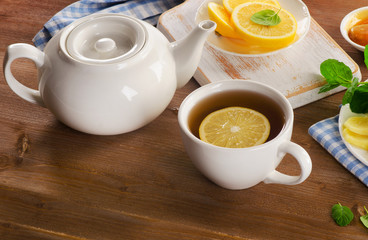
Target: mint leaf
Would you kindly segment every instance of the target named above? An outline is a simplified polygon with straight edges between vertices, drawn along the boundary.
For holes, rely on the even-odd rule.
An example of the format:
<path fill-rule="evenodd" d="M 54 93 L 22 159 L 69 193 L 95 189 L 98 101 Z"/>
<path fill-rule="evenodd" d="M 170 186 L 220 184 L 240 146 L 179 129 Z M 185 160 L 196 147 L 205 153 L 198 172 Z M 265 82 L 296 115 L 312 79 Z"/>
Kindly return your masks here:
<path fill-rule="evenodd" d="M 363 224 L 367 229 L 368 227 L 368 211 L 364 205 L 364 208 L 367 214 L 363 216 L 360 217 L 360 219 Z"/>
<path fill-rule="evenodd" d="M 344 206 L 343 206 L 339 203 L 332 206 L 332 217 L 339 226 L 345 226 L 349 224 L 353 219 L 354 218 L 354 214 L 352 212 L 348 207 Z"/>
<path fill-rule="evenodd" d="M 367 229 L 368 227 L 368 215 L 363 215 L 365 216 L 361 216 L 360 219 L 363 224 Z"/>
<path fill-rule="evenodd" d="M 350 87 L 347 88 L 347 90 L 344 95 L 342 100 L 342 104 L 344 105 L 351 102 L 351 101 L 359 83 L 359 79 L 357 78 L 353 78 L 353 80 Z"/>
<path fill-rule="evenodd" d="M 281 8 L 280 8 L 277 13 L 275 11 L 268 9 L 262 10 L 252 15 L 250 19 L 255 23 L 262 25 L 269 26 L 274 26 L 280 23 L 281 21 L 281 19 L 278 14 L 280 12 Z"/>
<path fill-rule="evenodd" d="M 359 86 L 355 91 L 350 102 L 350 108 L 352 112 L 357 113 L 368 113 L 368 92 L 366 91 L 361 91 Z"/>
<path fill-rule="evenodd" d="M 334 85 L 339 84 L 347 88 L 350 87 L 353 76 L 351 69 L 342 62 L 340 62 L 334 59 L 328 59 L 321 63 L 320 67 L 320 71 L 322 75 L 330 85 Z"/>
<path fill-rule="evenodd" d="M 320 89 L 318 93 L 321 93 L 329 91 L 340 86 L 340 84 L 336 83 L 338 84 L 332 84 L 328 83 L 324 85 L 320 88 Z"/>
<path fill-rule="evenodd" d="M 362 85 L 361 85 L 357 88 L 359 88 L 359 91 L 364 92 L 368 92 L 368 85 L 366 84 Z M 365 83 L 363 82 L 359 83 L 361 84 Z"/>
<path fill-rule="evenodd" d="M 355 90 L 353 87 L 349 87 L 346 91 L 343 97 L 342 101 L 342 105 L 344 105 L 350 103 L 351 103 L 351 101 L 353 97 Z"/>

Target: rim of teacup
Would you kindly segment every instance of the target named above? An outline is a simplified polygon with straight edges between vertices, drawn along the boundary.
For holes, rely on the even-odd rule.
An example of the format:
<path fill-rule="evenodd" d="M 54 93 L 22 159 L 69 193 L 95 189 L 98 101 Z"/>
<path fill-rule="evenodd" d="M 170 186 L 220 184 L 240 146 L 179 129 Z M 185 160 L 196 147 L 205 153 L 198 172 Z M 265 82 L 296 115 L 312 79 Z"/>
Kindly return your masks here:
<path fill-rule="evenodd" d="M 244 85 L 252 84 L 260 86 L 271 91 L 277 95 L 280 100 L 284 103 L 282 109 L 285 115 L 285 124 L 276 137 L 260 145 L 255 146 L 246 148 L 231 148 L 235 151 L 240 151 L 246 149 L 252 150 L 261 148 L 266 147 L 281 138 L 286 133 L 288 129 L 293 127 L 294 115 L 293 109 L 290 103 L 286 97 L 282 93 L 276 89 L 268 85 L 253 80 L 239 79 L 232 79 L 230 80 L 223 80 L 207 84 L 200 87 L 189 94 L 182 102 L 179 108 L 178 115 L 178 120 L 180 127 L 184 133 L 197 143 L 203 144 L 209 147 L 223 149 L 229 149 L 225 147 L 222 147 L 207 143 L 201 140 L 192 133 L 189 129 L 188 118 L 193 107 L 198 100 L 197 99 L 202 92 L 206 94 L 207 97 L 220 91 L 222 91 L 219 88 L 224 85 L 229 85 L 226 90 L 234 90 L 234 88 L 228 88 L 231 86 L 237 85 L 237 84 L 241 85 L 246 84 Z M 211 94 L 209 94 L 209 90 L 211 90 Z M 184 111 L 188 108 L 188 111 Z M 204 97 L 199 97 L 202 99 Z"/>

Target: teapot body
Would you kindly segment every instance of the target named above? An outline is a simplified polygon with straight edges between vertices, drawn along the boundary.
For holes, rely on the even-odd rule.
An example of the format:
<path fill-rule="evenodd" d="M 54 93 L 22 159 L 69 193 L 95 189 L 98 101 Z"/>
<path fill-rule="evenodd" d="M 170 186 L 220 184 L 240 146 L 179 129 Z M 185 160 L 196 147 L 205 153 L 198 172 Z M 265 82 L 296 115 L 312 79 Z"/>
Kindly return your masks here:
<path fill-rule="evenodd" d="M 210 21 L 205 21 L 201 23 L 186 37 L 178 41 L 170 43 L 160 31 L 151 25 L 135 18 L 119 14 L 93 14 L 73 22 L 53 37 L 48 43 L 43 52 L 28 44 L 13 44 L 8 47 L 4 60 L 4 76 L 10 88 L 19 96 L 25 100 L 46 107 L 62 122 L 72 128 L 85 133 L 100 135 L 113 135 L 129 132 L 144 126 L 160 115 L 166 108 L 174 95 L 176 89 L 184 85 L 193 75 L 199 62 L 204 42 L 210 32 L 214 31 L 216 24 Z M 25 86 L 15 79 L 11 71 L 11 63 L 18 58 L 28 58 L 35 62 L 38 72 L 38 89 L 32 89 Z"/>
<path fill-rule="evenodd" d="M 45 49 L 46 58 L 44 66 L 39 71 L 39 88 L 41 96 L 45 105 L 60 121 L 77 130 L 91 134 L 110 135 L 128 132 L 140 128 L 153 120 L 164 111 L 170 102 L 176 89 L 176 82 L 175 63 L 168 47 L 168 40 L 161 35 L 156 34 L 156 30 L 147 24 L 147 31 L 151 31 L 150 37 L 141 51 L 127 60 L 118 63 L 105 65 L 81 63 L 70 58 L 60 51 L 59 44 L 60 34 L 51 39 Z"/>

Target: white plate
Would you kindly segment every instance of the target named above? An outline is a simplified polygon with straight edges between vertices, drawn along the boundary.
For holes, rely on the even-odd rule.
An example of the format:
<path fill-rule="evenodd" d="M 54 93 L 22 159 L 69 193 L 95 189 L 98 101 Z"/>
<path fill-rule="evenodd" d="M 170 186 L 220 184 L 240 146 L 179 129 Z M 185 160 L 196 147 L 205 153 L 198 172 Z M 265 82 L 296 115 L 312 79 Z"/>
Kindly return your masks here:
<path fill-rule="evenodd" d="M 297 22 L 297 28 L 296 39 L 293 43 L 286 47 L 280 49 L 274 50 L 268 50 L 260 49 L 260 47 L 248 45 L 244 40 L 228 38 L 220 36 L 215 33 L 211 33 L 207 40 L 210 45 L 216 49 L 230 54 L 240 56 L 251 57 L 264 56 L 274 54 L 286 49 L 290 48 L 303 39 L 307 33 L 310 27 L 311 16 L 306 5 L 300 0 L 278 0 L 282 8 L 288 11 L 293 14 Z M 197 11 L 195 20 L 197 24 L 203 20 L 209 19 L 208 10 L 207 6 L 209 2 L 214 2 L 222 5 L 222 0 L 204 0 L 203 2 Z"/>
<path fill-rule="evenodd" d="M 344 143 L 352 154 L 359 160 L 364 164 L 368 166 L 368 151 L 362 149 L 354 146 L 348 143 L 344 138 L 342 132 L 342 127 L 344 122 L 349 118 L 355 116 L 365 115 L 366 114 L 361 114 L 353 113 L 350 109 L 349 104 L 348 104 L 341 106 L 339 117 L 339 131 L 342 139 Z"/>

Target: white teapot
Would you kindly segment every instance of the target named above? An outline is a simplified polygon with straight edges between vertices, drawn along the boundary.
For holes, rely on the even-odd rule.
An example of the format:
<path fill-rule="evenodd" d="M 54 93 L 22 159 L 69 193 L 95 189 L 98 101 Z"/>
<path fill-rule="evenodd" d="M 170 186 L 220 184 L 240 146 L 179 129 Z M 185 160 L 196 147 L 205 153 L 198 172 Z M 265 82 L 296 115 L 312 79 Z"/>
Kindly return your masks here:
<path fill-rule="evenodd" d="M 200 59 L 204 43 L 209 33 L 215 30 L 216 24 L 211 21 L 202 21 L 186 38 L 170 43 L 159 30 L 149 24 L 135 18 L 119 14 L 94 14 L 75 21 L 61 31 L 50 40 L 43 52 L 28 44 L 19 43 L 10 45 L 7 50 L 4 61 L 4 76 L 11 89 L 22 98 L 32 103 L 47 107 L 60 121 L 72 128 L 87 133 L 99 135 L 111 135 L 125 133 L 140 128 L 153 120 L 163 112 L 170 102 L 177 88 L 184 86 L 194 74 Z M 38 90 L 28 88 L 15 79 L 11 71 L 11 63 L 18 58 L 28 58 L 34 61 L 38 69 Z"/>

